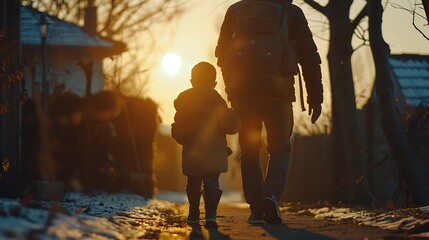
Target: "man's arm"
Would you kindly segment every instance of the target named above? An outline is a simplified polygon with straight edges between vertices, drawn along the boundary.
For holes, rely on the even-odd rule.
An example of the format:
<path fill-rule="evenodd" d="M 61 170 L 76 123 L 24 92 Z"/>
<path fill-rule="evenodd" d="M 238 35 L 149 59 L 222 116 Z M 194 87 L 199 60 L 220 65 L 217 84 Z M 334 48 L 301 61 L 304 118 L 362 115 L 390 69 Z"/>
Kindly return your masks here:
<path fill-rule="evenodd" d="M 312 115 L 312 122 L 315 123 L 321 113 L 321 105 L 323 102 L 323 90 L 321 70 L 320 66 L 321 62 L 317 47 L 313 39 L 313 36 L 308 26 L 308 23 L 302 10 L 298 7 L 292 4 L 289 10 L 288 9 L 289 21 L 290 37 L 296 40 L 298 52 L 298 59 L 301 66 L 307 92 L 307 102 L 309 106 L 309 114 Z"/>

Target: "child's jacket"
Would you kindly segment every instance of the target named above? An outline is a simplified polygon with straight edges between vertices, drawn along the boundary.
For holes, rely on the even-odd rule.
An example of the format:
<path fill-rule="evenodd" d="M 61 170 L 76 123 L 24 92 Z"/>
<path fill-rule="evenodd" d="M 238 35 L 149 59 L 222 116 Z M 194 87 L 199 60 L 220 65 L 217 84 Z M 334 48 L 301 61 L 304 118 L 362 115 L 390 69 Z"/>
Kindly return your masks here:
<path fill-rule="evenodd" d="M 228 168 L 227 158 L 229 153 L 227 147 L 226 134 L 233 134 L 238 132 L 240 123 L 238 116 L 233 110 L 228 107 L 225 101 L 216 90 L 211 88 L 195 87 L 182 92 L 174 102 L 176 112 L 172 126 L 172 136 L 179 144 L 183 145 L 182 154 L 183 159 L 182 164 L 182 170 L 184 175 L 189 176 L 201 176 L 226 172 Z"/>

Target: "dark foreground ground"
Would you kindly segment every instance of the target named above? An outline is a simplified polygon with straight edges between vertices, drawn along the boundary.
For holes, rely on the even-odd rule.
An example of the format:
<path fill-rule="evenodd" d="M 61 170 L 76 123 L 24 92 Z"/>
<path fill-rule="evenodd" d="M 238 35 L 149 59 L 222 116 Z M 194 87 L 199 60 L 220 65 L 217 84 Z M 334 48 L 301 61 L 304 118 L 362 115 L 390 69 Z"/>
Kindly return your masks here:
<path fill-rule="evenodd" d="M 303 206 L 299 204 L 283 204 L 281 208 L 284 220 L 283 224 L 271 225 L 267 224 L 251 225 L 246 222 L 249 213 L 248 205 L 240 201 L 224 201 L 218 208 L 218 228 L 205 228 L 202 221 L 198 227 L 192 228 L 186 224 L 187 206 L 183 193 L 177 198 L 167 194 L 169 200 L 156 199 L 147 199 L 138 195 L 119 193 L 97 193 L 87 194 L 76 192 L 66 194 L 65 202 L 26 201 L 19 199 L 0 198 L 0 239 L 63 240 L 86 239 L 113 239 L 117 240 L 132 239 L 208 239 L 212 240 L 233 239 L 300 239 L 311 240 L 334 239 L 360 239 L 364 240 L 377 239 L 429 239 L 429 206 L 411 209 L 383 210 L 368 209 L 362 210 L 351 208 L 341 207 Z M 201 203 L 202 216 L 204 213 Z"/>
<path fill-rule="evenodd" d="M 176 228 L 167 228 L 159 234 L 159 239 L 303 239 L 307 240 L 338 239 L 363 239 L 367 240 L 372 239 L 413 239 L 402 233 L 383 230 L 379 228 L 360 225 L 351 221 L 337 221 L 318 219 L 311 216 L 287 212 L 283 214 L 284 223 L 275 225 L 264 224 L 258 225 L 251 225 L 247 223 L 247 218 L 249 213 L 247 207 L 243 204 L 220 204 L 218 212 L 218 228 L 205 228 L 202 221 L 199 227 L 192 228 L 188 226 L 184 227 L 187 231 L 183 231 Z M 177 211 L 185 218 L 187 213 L 186 204 L 178 204 L 177 207 L 181 210 Z"/>

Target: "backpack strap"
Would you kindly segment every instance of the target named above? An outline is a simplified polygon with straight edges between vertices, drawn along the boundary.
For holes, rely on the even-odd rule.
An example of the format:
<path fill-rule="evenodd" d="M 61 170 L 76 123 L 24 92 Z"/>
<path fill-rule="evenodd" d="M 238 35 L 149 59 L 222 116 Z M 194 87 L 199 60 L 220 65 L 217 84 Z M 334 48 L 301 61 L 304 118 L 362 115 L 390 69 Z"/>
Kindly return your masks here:
<path fill-rule="evenodd" d="M 300 101 L 301 107 L 302 112 L 306 111 L 305 104 L 304 105 L 303 91 L 301 71 L 299 66 L 297 66 L 298 70 L 299 84 Z"/>

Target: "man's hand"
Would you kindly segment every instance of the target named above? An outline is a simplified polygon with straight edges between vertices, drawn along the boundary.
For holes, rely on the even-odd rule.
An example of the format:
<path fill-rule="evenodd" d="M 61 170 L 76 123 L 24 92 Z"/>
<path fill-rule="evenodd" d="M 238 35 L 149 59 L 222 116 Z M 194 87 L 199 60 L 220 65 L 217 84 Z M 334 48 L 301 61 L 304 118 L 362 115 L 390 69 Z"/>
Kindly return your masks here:
<path fill-rule="evenodd" d="M 321 114 L 321 112 L 322 108 L 320 104 L 316 104 L 318 105 L 310 105 L 309 108 L 309 113 L 308 111 L 309 117 L 311 114 L 311 120 L 312 124 L 316 124 L 315 123 Z"/>

